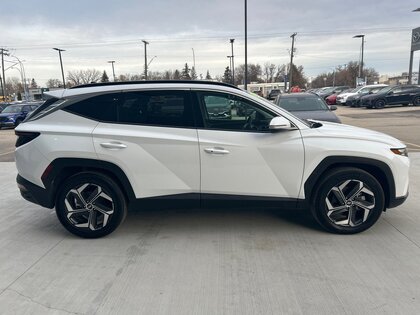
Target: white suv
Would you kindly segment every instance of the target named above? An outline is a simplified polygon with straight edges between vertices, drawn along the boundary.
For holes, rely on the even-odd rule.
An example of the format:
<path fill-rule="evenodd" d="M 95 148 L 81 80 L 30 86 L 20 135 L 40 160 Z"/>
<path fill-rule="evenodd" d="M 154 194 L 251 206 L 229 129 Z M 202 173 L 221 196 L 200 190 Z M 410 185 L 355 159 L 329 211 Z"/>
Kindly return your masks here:
<path fill-rule="evenodd" d="M 48 93 L 50 98 L 17 128 L 16 161 L 18 172 L 17 182 L 23 198 L 48 208 L 55 207 L 58 218 L 67 230 L 82 237 L 99 237 L 111 233 L 123 220 L 129 208 L 154 207 L 264 207 L 310 208 L 317 221 L 326 229 L 333 232 L 347 234 L 360 232 L 372 226 L 384 210 L 401 204 L 407 198 L 409 161 L 405 145 L 396 139 L 384 134 L 345 125 L 300 120 L 272 103 L 240 89 L 226 84 L 201 81 L 187 82 L 144 82 L 93 84 Z"/>

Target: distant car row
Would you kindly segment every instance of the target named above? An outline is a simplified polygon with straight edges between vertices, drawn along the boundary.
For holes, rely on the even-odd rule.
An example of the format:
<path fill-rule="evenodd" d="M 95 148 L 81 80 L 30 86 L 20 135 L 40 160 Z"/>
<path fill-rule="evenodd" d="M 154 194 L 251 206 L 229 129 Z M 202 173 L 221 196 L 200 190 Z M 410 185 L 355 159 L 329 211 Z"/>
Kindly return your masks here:
<path fill-rule="evenodd" d="M 405 106 L 411 104 L 418 106 L 420 105 L 420 86 L 416 85 L 407 85 L 389 86 L 381 84 L 376 85 L 370 85 L 358 87 L 354 89 L 350 89 L 346 86 L 330 87 L 309 91 L 316 94 L 322 98 L 330 105 L 339 104 L 354 107 L 361 107 L 381 109 L 388 105 L 401 105 Z"/>

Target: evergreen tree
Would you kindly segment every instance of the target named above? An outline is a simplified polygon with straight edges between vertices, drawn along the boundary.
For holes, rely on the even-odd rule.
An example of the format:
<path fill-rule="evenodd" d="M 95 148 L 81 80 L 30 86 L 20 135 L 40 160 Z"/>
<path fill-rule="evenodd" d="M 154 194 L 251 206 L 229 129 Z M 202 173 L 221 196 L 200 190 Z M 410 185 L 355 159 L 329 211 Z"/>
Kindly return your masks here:
<path fill-rule="evenodd" d="M 231 72 L 229 67 L 225 67 L 227 68 L 225 69 L 223 77 L 222 76 L 222 81 L 226 83 L 232 83 L 232 77 Z"/>
<path fill-rule="evenodd" d="M 109 82 L 109 78 L 105 70 L 104 70 L 101 78 L 101 82 Z"/>
<path fill-rule="evenodd" d="M 209 71 L 208 69 L 206 75 L 205 79 L 208 80 L 212 80 L 212 78 L 209 72 Z"/>
<path fill-rule="evenodd" d="M 191 80 L 190 71 L 190 70 L 187 63 L 185 63 L 185 65 L 181 73 L 181 79 L 184 80 Z"/>
<path fill-rule="evenodd" d="M 181 74 L 179 70 L 177 69 L 176 69 L 173 74 L 173 79 L 176 80 L 180 80 L 181 78 Z"/>

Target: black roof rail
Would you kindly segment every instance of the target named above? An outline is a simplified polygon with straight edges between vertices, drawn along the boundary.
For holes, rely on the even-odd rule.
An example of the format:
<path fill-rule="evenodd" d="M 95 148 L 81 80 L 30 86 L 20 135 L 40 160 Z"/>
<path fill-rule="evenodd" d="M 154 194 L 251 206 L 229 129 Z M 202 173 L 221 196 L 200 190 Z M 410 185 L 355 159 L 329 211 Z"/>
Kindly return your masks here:
<path fill-rule="evenodd" d="M 215 85 L 229 87 L 237 89 L 241 90 L 240 89 L 240 88 L 234 85 L 226 83 L 220 82 L 200 80 L 154 80 L 152 81 L 128 81 L 108 82 L 94 83 L 78 85 L 70 88 L 70 89 L 74 89 L 90 87 L 110 86 L 117 85 L 140 84 L 156 84 L 169 83 L 198 84 Z"/>

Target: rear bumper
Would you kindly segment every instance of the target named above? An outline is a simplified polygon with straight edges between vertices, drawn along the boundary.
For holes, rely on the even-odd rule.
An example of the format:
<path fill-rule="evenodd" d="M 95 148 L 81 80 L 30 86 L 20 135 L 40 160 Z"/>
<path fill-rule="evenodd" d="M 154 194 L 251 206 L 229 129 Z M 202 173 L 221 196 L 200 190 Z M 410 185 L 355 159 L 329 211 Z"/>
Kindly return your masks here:
<path fill-rule="evenodd" d="M 27 180 L 21 176 L 17 175 L 16 181 L 21 194 L 24 199 L 31 202 L 42 206 L 50 209 L 54 207 L 54 202 L 52 194 L 48 190 L 38 186 Z"/>

